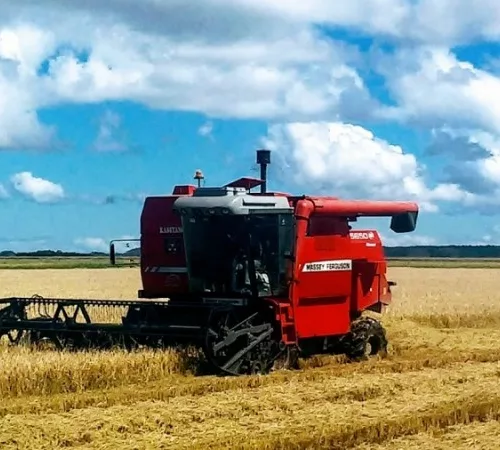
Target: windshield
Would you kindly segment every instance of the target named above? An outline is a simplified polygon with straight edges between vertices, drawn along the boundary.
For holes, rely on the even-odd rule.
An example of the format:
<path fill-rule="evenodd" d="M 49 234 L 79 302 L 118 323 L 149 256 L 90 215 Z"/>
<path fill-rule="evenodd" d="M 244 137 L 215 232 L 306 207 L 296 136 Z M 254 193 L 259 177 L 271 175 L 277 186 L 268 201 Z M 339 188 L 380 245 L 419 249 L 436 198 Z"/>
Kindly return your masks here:
<path fill-rule="evenodd" d="M 245 216 L 219 216 L 183 218 L 183 228 L 191 292 L 211 292 L 224 294 L 273 295 L 280 295 L 286 292 L 284 252 L 291 250 L 292 234 L 292 215 L 270 214 Z"/>

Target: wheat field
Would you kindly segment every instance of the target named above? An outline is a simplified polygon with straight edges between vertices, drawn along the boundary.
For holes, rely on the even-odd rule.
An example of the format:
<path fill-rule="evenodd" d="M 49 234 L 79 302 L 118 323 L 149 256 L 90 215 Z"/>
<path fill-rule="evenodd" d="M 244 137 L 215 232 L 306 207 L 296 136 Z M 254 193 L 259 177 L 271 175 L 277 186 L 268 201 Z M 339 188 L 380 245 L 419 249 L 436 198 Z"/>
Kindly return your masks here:
<path fill-rule="evenodd" d="M 339 357 L 325 356 L 303 361 L 299 370 L 277 372 L 266 376 L 230 377 L 195 376 L 187 356 L 172 352 L 141 351 L 132 353 L 120 351 L 77 353 L 32 350 L 28 348 L 0 346 L 0 449 L 188 449 L 229 448 L 233 449 L 316 448 L 368 450 L 373 449 L 498 449 L 500 440 L 500 299 L 495 269 L 455 269 L 389 268 L 390 278 L 399 283 L 394 292 L 394 303 L 383 319 L 390 342 L 388 357 L 349 365 Z M 135 298 L 140 282 L 138 269 L 86 269 L 55 270 L 0 270 L 0 297 L 40 294 L 44 296 L 124 299 Z M 120 317 L 111 313 L 95 312 L 112 321 Z"/>

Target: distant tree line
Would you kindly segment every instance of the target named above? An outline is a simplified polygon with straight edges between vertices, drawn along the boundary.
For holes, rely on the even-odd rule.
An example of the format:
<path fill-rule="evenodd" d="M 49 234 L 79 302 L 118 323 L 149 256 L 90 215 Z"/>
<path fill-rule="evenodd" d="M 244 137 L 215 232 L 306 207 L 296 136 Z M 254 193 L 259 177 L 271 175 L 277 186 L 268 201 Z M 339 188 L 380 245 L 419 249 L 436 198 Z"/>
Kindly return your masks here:
<path fill-rule="evenodd" d="M 29 258 L 38 257 L 42 258 L 53 257 L 108 257 L 109 253 L 99 252 L 90 252 L 86 253 L 80 252 L 68 252 L 57 250 L 37 250 L 39 251 L 26 252 L 0 251 L 0 257 L 31 257 Z M 124 256 L 139 256 L 140 254 L 139 249 L 133 249 L 123 253 L 117 253 L 117 255 Z"/>
<path fill-rule="evenodd" d="M 485 246 L 450 245 L 448 246 L 423 246 L 401 247 L 385 247 L 385 253 L 387 257 L 398 258 L 483 258 L 500 258 L 500 246 L 495 246 L 491 245 Z"/>
<path fill-rule="evenodd" d="M 384 247 L 386 256 L 392 258 L 500 258 L 500 246 L 487 245 L 483 246 L 469 246 L 452 245 L 448 246 L 432 246 Z M 108 253 L 100 252 L 81 253 L 79 252 L 65 252 L 58 250 L 39 250 L 32 252 L 20 252 L 4 251 L 0 252 L 0 257 L 38 257 L 42 258 L 53 257 L 107 257 Z M 136 257 L 140 256 L 140 248 L 135 248 L 122 253 L 117 253 L 118 256 L 127 257 Z"/>

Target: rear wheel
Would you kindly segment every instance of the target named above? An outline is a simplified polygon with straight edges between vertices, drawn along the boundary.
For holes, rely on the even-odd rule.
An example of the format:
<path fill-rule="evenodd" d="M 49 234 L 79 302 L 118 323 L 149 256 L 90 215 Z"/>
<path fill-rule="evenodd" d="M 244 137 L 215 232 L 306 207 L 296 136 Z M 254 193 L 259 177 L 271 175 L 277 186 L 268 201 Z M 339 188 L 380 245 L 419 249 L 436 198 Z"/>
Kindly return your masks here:
<path fill-rule="evenodd" d="M 384 355 L 387 353 L 387 346 L 388 344 L 385 330 L 379 321 L 370 317 L 363 317 L 352 323 L 350 332 L 343 340 L 345 354 L 350 360 L 357 361 L 365 360 L 372 356 L 379 354 Z"/>

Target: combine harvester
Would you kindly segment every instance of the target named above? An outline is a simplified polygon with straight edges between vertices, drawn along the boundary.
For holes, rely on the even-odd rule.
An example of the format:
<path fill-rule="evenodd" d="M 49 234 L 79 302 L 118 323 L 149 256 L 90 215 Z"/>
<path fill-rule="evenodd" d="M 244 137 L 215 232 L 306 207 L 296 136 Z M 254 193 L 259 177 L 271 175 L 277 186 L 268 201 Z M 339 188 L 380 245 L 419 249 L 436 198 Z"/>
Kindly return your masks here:
<path fill-rule="evenodd" d="M 415 230 L 419 206 L 412 202 L 342 200 L 334 197 L 297 196 L 266 191 L 266 173 L 270 158 L 269 150 L 259 150 L 256 157 L 261 169 L 261 179 L 241 178 L 223 187 L 200 187 L 201 172 L 197 172 L 198 187 L 190 185 L 175 186 L 172 195 L 146 198 L 141 216 L 140 261 L 142 288 L 138 292 L 139 301 L 42 298 L 0 298 L 0 337 L 5 334 L 14 345 L 26 337 L 32 343 L 49 340 L 59 348 L 108 348 L 119 343 L 131 349 L 140 346 L 163 348 L 173 346 L 194 346 L 201 349 L 216 373 L 237 375 L 253 373 L 266 373 L 277 367 L 296 367 L 298 358 L 324 353 L 344 354 L 355 361 L 385 351 L 387 346 L 385 331 L 379 321 L 361 314 L 365 311 L 382 312 L 391 301 L 391 282 L 386 279 L 387 266 L 381 241 L 375 230 L 352 230 L 349 224 L 361 217 L 391 217 L 390 228 L 398 234 Z M 91 320 L 91 311 L 100 306 L 125 309 L 121 322 L 97 323 Z M 111 264 L 115 264 L 115 242 L 110 245 Z M 29 317 L 28 308 L 40 311 L 33 317 Z M 260 185 L 260 193 L 250 191 Z"/>

